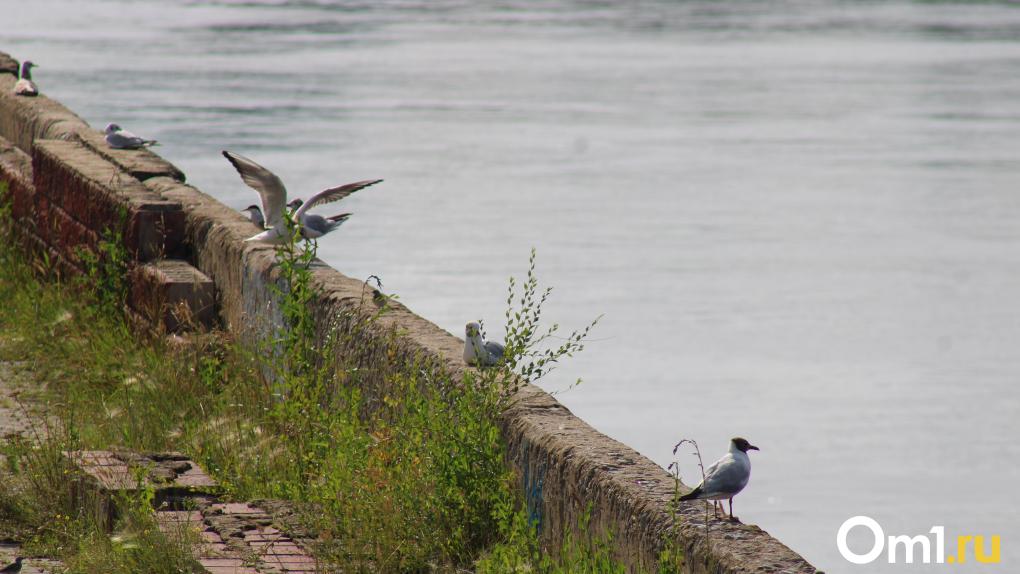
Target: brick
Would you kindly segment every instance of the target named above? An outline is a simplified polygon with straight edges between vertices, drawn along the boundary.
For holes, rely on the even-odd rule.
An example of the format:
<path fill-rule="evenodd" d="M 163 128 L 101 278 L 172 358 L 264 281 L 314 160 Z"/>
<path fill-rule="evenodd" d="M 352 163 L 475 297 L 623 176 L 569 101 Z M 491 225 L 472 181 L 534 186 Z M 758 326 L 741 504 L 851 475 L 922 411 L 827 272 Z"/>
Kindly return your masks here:
<path fill-rule="evenodd" d="M 200 535 L 203 541 L 213 543 L 222 543 L 223 541 L 221 536 L 217 533 L 211 530 L 203 530 Z"/>
<path fill-rule="evenodd" d="M 219 503 L 211 506 L 212 509 L 218 510 L 224 514 L 231 515 L 265 515 L 264 511 L 256 507 L 251 506 L 246 503 Z"/>
<path fill-rule="evenodd" d="M 167 259 L 135 267 L 130 274 L 131 292 L 129 300 L 132 307 L 153 324 L 161 324 L 168 332 L 179 332 L 193 325 L 212 327 L 216 319 L 215 288 L 212 281 L 205 275 L 185 261 Z M 202 470 L 195 467 L 180 477 L 180 486 L 211 486 L 215 484 Z"/>
<path fill-rule="evenodd" d="M 82 265 L 82 253 L 84 249 L 96 253 L 100 239 L 98 235 L 71 216 L 58 206 L 50 204 L 45 197 L 39 195 L 39 209 L 37 213 L 36 229 L 47 238 L 51 246 L 77 265 Z"/>
<path fill-rule="evenodd" d="M 298 546 L 292 542 L 286 541 L 246 541 L 251 547 L 267 554 L 280 556 L 287 555 L 304 555 L 304 551 Z"/>

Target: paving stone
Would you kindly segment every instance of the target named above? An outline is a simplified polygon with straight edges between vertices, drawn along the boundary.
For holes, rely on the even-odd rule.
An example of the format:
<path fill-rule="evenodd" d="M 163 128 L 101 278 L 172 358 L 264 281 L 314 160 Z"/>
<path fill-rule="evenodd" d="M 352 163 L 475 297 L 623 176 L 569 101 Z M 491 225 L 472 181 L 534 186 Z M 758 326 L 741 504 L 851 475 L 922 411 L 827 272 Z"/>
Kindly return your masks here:
<path fill-rule="evenodd" d="M 95 480 L 100 490 L 108 492 L 136 489 L 140 483 L 156 490 L 157 498 L 170 496 L 170 492 L 181 491 L 198 494 L 218 489 L 217 485 L 197 464 L 179 455 L 123 453 L 107 451 L 74 451 L 64 453 L 70 462 Z M 182 475 L 187 479 L 182 483 L 177 480 Z M 176 471 L 184 471 L 179 476 Z"/>

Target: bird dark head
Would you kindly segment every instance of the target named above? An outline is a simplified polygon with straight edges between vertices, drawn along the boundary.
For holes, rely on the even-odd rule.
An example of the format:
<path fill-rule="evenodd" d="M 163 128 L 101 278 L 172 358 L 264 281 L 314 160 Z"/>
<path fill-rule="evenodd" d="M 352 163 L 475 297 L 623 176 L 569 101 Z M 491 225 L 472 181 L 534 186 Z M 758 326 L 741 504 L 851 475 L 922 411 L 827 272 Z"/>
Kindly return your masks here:
<path fill-rule="evenodd" d="M 732 439 L 731 440 L 733 444 L 741 451 L 746 453 L 749 450 L 760 450 L 759 448 L 751 444 L 744 438 L 737 437 Z"/>
<path fill-rule="evenodd" d="M 298 209 L 299 208 L 303 205 L 303 201 L 299 198 L 298 198 L 291 201 L 287 204 L 287 207 L 292 210 Z"/>
<path fill-rule="evenodd" d="M 27 60 L 22 63 L 21 72 L 21 77 L 25 79 L 31 79 L 30 71 L 32 67 L 39 67 L 32 62 Z"/>
<path fill-rule="evenodd" d="M 117 132 L 121 130 L 120 126 L 114 123 L 111 123 L 106 126 L 105 131 L 106 134 L 109 134 Z"/>
<path fill-rule="evenodd" d="M 261 210 L 259 206 L 252 204 L 254 205 L 250 205 L 242 210 L 243 211 L 251 211 L 260 212 Z"/>

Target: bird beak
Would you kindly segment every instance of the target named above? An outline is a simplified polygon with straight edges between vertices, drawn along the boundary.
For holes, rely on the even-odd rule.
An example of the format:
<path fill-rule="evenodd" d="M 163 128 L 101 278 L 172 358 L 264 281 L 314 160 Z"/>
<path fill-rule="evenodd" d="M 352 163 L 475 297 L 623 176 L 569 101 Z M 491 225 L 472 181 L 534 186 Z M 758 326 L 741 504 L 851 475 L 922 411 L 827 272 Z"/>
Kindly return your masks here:
<path fill-rule="evenodd" d="M 761 450 L 757 447 L 749 444 L 748 447 L 749 450 L 754 450 L 758 451 Z"/>

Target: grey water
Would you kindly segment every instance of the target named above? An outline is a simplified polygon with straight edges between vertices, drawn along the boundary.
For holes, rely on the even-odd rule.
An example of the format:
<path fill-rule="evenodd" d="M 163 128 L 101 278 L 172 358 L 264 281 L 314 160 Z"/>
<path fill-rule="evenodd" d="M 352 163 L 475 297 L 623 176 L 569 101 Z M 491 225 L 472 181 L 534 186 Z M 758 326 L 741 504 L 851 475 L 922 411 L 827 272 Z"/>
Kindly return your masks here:
<path fill-rule="evenodd" d="M 41 88 L 99 128 L 111 121 L 163 143 L 157 151 L 187 172 L 190 182 L 239 210 L 256 200 L 218 152 L 236 150 L 274 170 L 300 196 L 353 180 L 382 177 L 387 181 L 344 200 L 354 218 L 319 244 L 323 259 L 352 278 L 380 277 L 387 292 L 456 335 L 478 317 L 499 335 L 508 277 L 525 273 L 530 248 L 537 248 L 539 279 L 555 288 L 546 316 L 569 329 L 604 314 L 586 349 L 544 384 L 560 391 L 578 376 L 585 382 L 558 398 L 592 425 L 667 466 L 679 438 L 697 439 L 708 460 L 723 454 L 729 438 L 740 434 L 758 446 L 751 483 L 735 502 L 736 515 L 769 531 L 826 572 L 1017 571 L 1020 558 L 1018 435 L 1020 412 L 1020 6 L 1006 2 L 695 1 L 539 2 L 256 0 L 235 2 L 0 0 L 0 49 L 40 64 L 34 75 Z M 957 565 L 849 564 L 836 550 L 836 531 L 855 514 L 876 518 L 887 534 L 923 534 L 943 524 L 953 554 L 955 535 L 1002 535 L 1001 565 Z M 700 475 L 688 450 L 679 454 L 683 479 L 693 485 Z M 862 554 L 871 544 L 856 529 L 851 547 Z"/>

